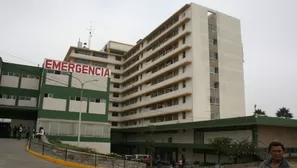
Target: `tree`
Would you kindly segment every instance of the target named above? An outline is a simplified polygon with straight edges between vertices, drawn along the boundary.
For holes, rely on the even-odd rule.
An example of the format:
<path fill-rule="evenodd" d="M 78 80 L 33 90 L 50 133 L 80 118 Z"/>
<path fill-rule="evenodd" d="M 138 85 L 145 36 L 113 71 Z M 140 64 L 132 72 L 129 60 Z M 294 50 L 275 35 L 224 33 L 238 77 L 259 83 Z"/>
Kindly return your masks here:
<path fill-rule="evenodd" d="M 153 153 L 154 153 L 156 148 L 155 146 L 155 142 L 153 136 L 155 129 L 156 128 L 152 125 L 148 127 L 150 128 L 149 129 L 146 140 L 146 145 L 150 152 L 151 160 L 150 158 L 150 163 L 151 167 L 153 165 L 152 163 L 153 161 L 152 156 L 153 158 Z"/>
<path fill-rule="evenodd" d="M 211 139 L 209 140 L 209 144 L 215 149 L 217 150 L 219 154 L 224 154 L 228 156 L 232 159 L 234 159 L 234 163 L 237 163 L 239 158 L 243 156 L 250 156 L 254 157 L 257 151 L 256 146 L 251 142 L 247 139 L 246 139 L 235 141 L 228 137 L 216 137 L 218 138 Z"/>
<path fill-rule="evenodd" d="M 266 116 L 265 110 L 264 112 L 262 109 L 255 109 L 254 114 L 254 116 Z"/>
<path fill-rule="evenodd" d="M 276 112 L 276 116 L 279 117 L 289 119 L 293 118 L 293 114 L 289 112 L 291 111 L 287 108 L 283 107 L 281 108 Z"/>

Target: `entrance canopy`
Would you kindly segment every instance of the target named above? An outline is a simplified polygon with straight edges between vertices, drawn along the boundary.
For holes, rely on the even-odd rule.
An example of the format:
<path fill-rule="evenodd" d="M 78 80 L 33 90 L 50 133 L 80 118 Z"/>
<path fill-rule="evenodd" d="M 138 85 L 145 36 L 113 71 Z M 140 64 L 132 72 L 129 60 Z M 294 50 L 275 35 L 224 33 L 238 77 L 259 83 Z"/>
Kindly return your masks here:
<path fill-rule="evenodd" d="M 12 107 L 0 105 L 0 118 L 18 119 L 29 120 L 36 120 L 37 118 L 37 114 L 38 112 L 37 108 L 23 107 Z"/>

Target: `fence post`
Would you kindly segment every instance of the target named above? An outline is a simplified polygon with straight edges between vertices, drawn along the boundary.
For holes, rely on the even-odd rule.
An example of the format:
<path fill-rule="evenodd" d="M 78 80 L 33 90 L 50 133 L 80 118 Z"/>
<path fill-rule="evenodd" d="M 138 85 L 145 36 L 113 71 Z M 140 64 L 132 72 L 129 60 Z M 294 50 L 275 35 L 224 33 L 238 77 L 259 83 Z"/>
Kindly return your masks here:
<path fill-rule="evenodd" d="M 44 143 L 42 143 L 42 155 L 44 155 Z"/>
<path fill-rule="evenodd" d="M 97 167 L 97 154 L 95 152 L 95 165 L 93 166 Z"/>
<path fill-rule="evenodd" d="M 28 147 L 30 151 L 31 149 L 31 137 L 29 140 L 29 146 Z"/>
<path fill-rule="evenodd" d="M 68 151 L 66 147 L 65 152 L 65 163 L 67 161 L 67 157 Z"/>

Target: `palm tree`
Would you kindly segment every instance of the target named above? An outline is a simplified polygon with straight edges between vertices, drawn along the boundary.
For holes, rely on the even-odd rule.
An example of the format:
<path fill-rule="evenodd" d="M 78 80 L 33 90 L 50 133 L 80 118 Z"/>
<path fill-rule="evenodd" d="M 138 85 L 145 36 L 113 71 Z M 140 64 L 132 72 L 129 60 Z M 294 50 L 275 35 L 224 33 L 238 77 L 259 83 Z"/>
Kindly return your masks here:
<path fill-rule="evenodd" d="M 279 117 L 289 119 L 293 118 L 293 114 L 289 112 L 291 111 L 287 108 L 283 107 L 281 108 L 276 112 L 276 116 Z"/>
<path fill-rule="evenodd" d="M 255 109 L 254 114 L 254 116 L 266 116 L 266 115 L 265 111 L 264 111 L 260 109 Z"/>

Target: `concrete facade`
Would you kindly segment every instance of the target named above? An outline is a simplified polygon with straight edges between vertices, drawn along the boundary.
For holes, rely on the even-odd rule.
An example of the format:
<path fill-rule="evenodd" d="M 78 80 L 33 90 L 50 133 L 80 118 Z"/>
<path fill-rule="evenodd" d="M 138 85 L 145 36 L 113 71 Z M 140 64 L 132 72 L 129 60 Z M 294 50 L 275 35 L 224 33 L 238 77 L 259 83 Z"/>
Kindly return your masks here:
<path fill-rule="evenodd" d="M 85 48 L 71 47 L 68 52 L 64 60 L 71 62 L 83 62 L 87 64 L 102 65 L 112 68 L 110 100 L 109 114 L 108 119 L 114 128 L 135 127 L 153 125 L 158 125 L 219 119 L 245 116 L 244 82 L 243 75 L 243 59 L 240 20 L 213 10 L 192 3 L 184 6 L 145 37 L 137 42 L 135 46 L 112 41 L 108 42 L 101 51 L 91 50 Z"/>

